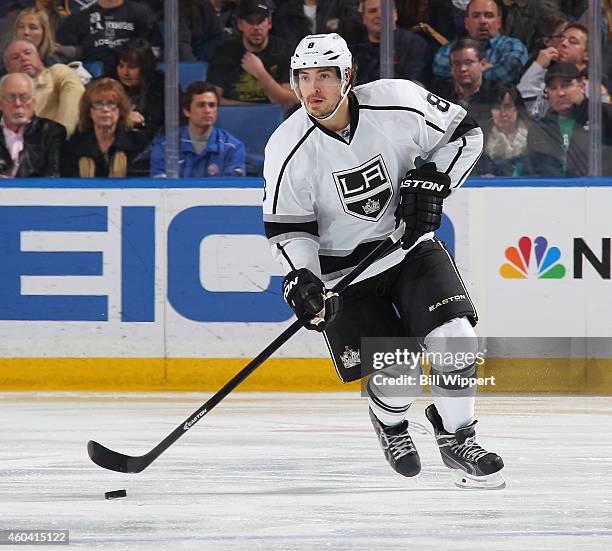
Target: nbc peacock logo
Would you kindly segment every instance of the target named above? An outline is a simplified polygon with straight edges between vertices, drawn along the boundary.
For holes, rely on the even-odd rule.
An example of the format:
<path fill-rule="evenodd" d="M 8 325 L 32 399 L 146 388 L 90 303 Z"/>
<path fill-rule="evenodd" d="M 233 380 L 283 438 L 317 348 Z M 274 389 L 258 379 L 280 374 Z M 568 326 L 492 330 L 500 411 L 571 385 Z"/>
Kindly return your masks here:
<path fill-rule="evenodd" d="M 559 262 L 561 255 L 560 249 L 555 246 L 549 247 L 547 239 L 540 235 L 533 240 L 529 237 L 524 236 L 518 240 L 518 247 L 514 246 L 508 247 L 505 252 L 505 257 L 509 262 L 504 263 L 500 268 L 500 274 L 503 278 L 518 279 L 536 278 L 541 279 L 559 279 L 564 277 L 566 273 L 566 267 Z"/>

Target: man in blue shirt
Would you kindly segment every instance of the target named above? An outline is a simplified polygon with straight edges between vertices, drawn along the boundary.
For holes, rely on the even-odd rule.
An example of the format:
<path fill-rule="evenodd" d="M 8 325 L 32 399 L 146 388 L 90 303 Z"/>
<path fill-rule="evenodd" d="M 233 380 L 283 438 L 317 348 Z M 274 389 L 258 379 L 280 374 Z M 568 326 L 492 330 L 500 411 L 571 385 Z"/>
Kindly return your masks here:
<path fill-rule="evenodd" d="M 194 82 L 188 86 L 182 100 L 182 110 L 189 123 L 180 129 L 179 158 L 179 169 L 180 177 L 211 177 L 244 176 L 246 172 L 245 158 L 246 154 L 245 144 L 226 131 L 215 127 L 217 117 L 219 100 L 215 86 L 206 82 Z M 165 177 L 165 136 L 155 140 L 151 156 L 151 177 Z"/>
<path fill-rule="evenodd" d="M 464 24 L 470 38 L 480 41 L 483 45 L 487 67 L 483 77 L 492 80 L 515 82 L 517 81 L 528 58 L 528 52 L 526 46 L 518 39 L 500 34 L 502 24 L 500 7 L 496 0 L 471 0 L 468 5 Z M 456 41 L 452 41 L 438 50 L 434 59 L 433 71 L 436 78 L 451 79 L 449 54 Z"/>

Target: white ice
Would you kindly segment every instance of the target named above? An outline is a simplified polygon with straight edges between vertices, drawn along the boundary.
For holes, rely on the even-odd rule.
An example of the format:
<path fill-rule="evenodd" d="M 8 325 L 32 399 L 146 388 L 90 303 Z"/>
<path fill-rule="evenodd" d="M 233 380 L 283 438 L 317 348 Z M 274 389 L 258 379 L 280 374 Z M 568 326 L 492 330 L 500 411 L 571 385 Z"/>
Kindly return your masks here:
<path fill-rule="evenodd" d="M 366 399 L 349 393 L 321 394 L 234 393 L 141 473 L 128 475 L 105 471 L 88 460 L 85 443 L 92 438 L 115 450 L 134 455 L 144 454 L 207 399 L 204 394 L 83 394 L 4 393 L 0 395 L 0 529 L 70 529 L 70 548 L 127 549 L 358 550 L 612 550 L 612 398 L 583 396 L 480 397 L 477 408 L 479 442 L 503 456 L 507 486 L 505 490 L 461 490 L 452 485 L 450 474 L 442 464 L 431 434 L 413 433 L 424 468 L 416 479 L 405 479 L 391 471 L 384 459 L 368 419 Z M 422 412 L 428 402 L 422 398 L 412 407 L 410 419 L 430 428 Z M 126 499 L 105 501 L 104 491 L 126 488 Z"/>

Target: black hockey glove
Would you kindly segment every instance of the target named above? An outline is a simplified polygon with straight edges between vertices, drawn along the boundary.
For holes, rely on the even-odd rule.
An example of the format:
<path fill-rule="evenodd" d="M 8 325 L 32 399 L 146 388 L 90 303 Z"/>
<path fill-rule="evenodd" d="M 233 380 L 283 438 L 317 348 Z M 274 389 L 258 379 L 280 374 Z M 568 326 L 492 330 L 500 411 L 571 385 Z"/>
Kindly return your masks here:
<path fill-rule="evenodd" d="M 442 216 L 443 201 L 450 193 L 451 180 L 448 175 L 437 171 L 435 163 L 431 162 L 424 164 L 421 168 L 408 171 L 400 184 L 400 200 L 395 212 L 396 228 L 403 220 L 407 226 L 402 240 L 402 248 L 407 249 L 413 246 L 420 236 L 429 232 L 434 231 L 440 227 Z"/>
<path fill-rule="evenodd" d="M 285 277 L 283 284 L 283 294 L 286 301 L 294 311 L 297 318 L 303 321 L 306 328 L 322 332 L 335 318 L 342 305 L 338 293 L 327 292 L 323 283 L 316 275 L 306 268 L 302 268 L 291 272 Z"/>

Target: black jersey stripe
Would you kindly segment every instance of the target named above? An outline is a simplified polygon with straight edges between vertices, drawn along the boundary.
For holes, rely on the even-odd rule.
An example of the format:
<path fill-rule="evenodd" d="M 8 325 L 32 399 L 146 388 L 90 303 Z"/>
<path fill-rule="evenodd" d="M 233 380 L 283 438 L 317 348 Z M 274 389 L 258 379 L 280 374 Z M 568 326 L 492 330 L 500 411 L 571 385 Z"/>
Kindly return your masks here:
<path fill-rule="evenodd" d="M 286 252 L 283 246 L 277 243 L 277 247 L 281 252 L 281 253 L 286 260 L 289 264 L 292 270 L 293 270 L 297 269 Z"/>
<path fill-rule="evenodd" d="M 471 116 L 466 114 L 466 115 L 463 119 L 459 124 L 448 142 L 452 142 L 465 135 L 466 133 L 475 128 L 480 128 L 478 124 Z"/>
<path fill-rule="evenodd" d="M 464 148 L 467 144 L 465 137 L 461 137 L 461 144 L 455 156 L 448 167 L 445 171 L 446 174 L 449 174 L 452 169 L 460 157 Z"/>
<path fill-rule="evenodd" d="M 377 240 L 360 244 L 360 245 L 355 248 L 353 252 L 346 256 L 341 257 L 335 256 L 319 255 L 319 258 L 322 274 L 331 274 L 345 269 L 354 267 L 379 245 L 384 240 Z"/>
<path fill-rule="evenodd" d="M 438 131 L 444 135 L 445 131 L 433 123 L 426 119 L 424 113 L 416 109 L 408 107 L 402 106 L 395 106 L 391 105 L 385 106 L 375 106 L 365 104 L 367 105 L 359 105 L 360 109 L 377 110 L 391 110 L 406 111 L 415 113 L 425 118 L 425 123 L 432 128 L 437 131 Z"/>
<path fill-rule="evenodd" d="M 458 180 L 456 185 L 453 188 L 453 189 L 460 186 L 472 170 L 479 160 L 482 154 L 482 152 L 481 152 L 476 159 L 472 164 L 463 174 Z"/>
<path fill-rule="evenodd" d="M 282 165 L 279 175 L 277 179 L 277 183 L 275 193 L 273 204 L 273 208 L 272 213 L 276 214 L 278 200 L 279 196 L 279 192 L 282 179 L 284 172 L 290 160 L 304 142 L 308 137 L 315 129 L 317 127 L 313 126 L 309 128 L 286 158 Z"/>
<path fill-rule="evenodd" d="M 318 228 L 318 223 L 316 220 L 310 222 L 294 223 L 264 222 L 266 236 L 270 239 L 279 235 L 298 232 L 311 234 L 314 236 L 319 237 Z"/>

